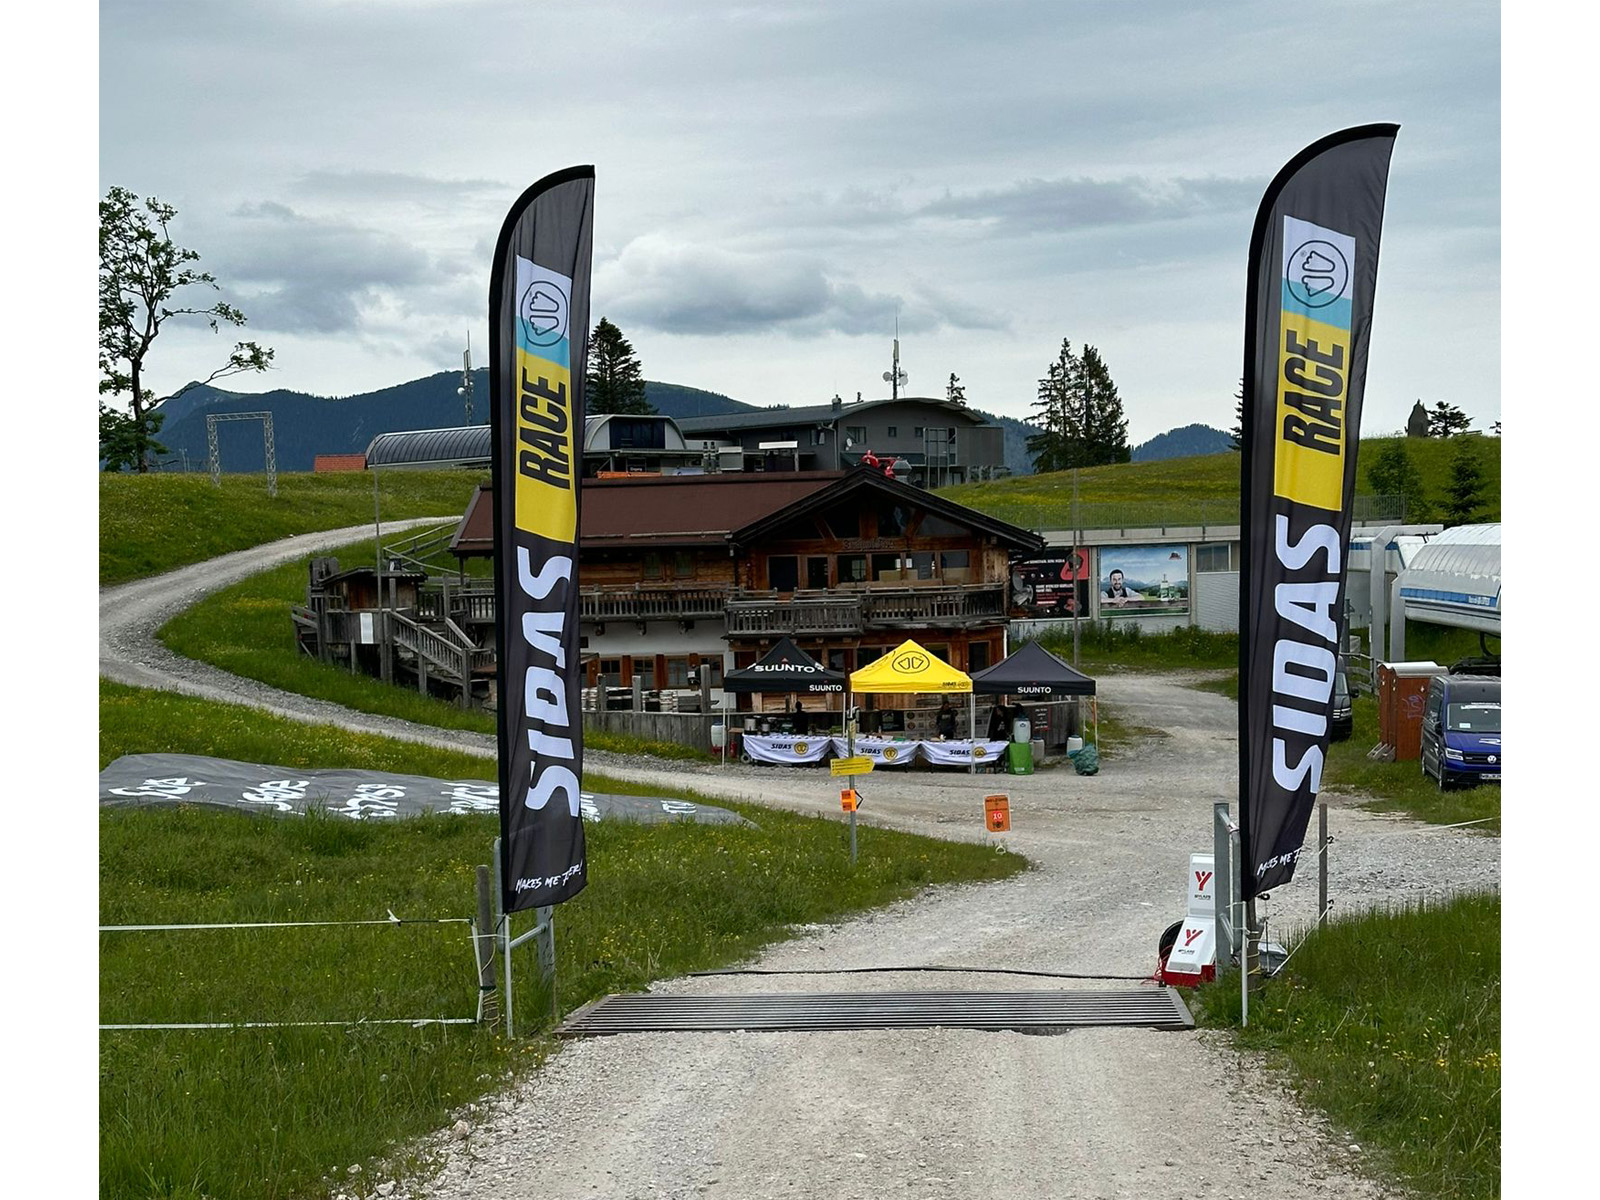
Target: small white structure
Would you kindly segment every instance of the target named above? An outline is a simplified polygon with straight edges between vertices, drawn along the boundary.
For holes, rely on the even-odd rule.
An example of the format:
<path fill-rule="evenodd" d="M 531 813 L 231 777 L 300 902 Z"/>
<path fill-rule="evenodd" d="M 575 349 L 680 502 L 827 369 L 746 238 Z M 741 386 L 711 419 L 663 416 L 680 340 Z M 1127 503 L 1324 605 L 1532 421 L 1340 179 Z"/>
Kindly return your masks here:
<path fill-rule="evenodd" d="M 1187 914 L 1162 974 L 1167 983 L 1185 986 L 1193 986 L 1215 979 L 1216 970 L 1215 899 L 1215 859 L 1211 854 L 1191 854 L 1189 861 Z"/>

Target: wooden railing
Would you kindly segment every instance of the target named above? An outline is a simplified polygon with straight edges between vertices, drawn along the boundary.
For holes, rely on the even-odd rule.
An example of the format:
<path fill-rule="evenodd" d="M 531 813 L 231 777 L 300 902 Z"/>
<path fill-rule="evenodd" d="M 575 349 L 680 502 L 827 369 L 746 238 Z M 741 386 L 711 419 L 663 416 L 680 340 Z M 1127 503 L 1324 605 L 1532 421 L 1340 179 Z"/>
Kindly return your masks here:
<path fill-rule="evenodd" d="M 587 589 L 580 592 L 580 616 L 583 621 L 634 620 L 679 620 L 720 618 L 730 594 L 729 589 L 712 587 L 672 588 L 637 585 L 631 588 Z"/>

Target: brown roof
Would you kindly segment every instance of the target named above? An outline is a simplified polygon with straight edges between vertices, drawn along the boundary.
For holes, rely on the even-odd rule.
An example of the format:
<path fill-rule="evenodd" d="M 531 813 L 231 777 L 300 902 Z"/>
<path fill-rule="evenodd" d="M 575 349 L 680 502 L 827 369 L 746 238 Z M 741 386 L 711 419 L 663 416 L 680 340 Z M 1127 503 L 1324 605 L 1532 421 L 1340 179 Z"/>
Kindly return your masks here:
<path fill-rule="evenodd" d="M 609 547 L 715 545 L 724 543 L 730 531 L 777 512 L 828 487 L 843 476 L 838 472 L 740 472 L 697 476 L 639 476 L 617 479 L 583 478 L 580 511 L 580 546 L 592 549 Z M 474 495 L 452 541 L 450 550 L 460 556 L 487 555 L 493 551 L 493 508 L 491 487 L 483 484 Z"/>

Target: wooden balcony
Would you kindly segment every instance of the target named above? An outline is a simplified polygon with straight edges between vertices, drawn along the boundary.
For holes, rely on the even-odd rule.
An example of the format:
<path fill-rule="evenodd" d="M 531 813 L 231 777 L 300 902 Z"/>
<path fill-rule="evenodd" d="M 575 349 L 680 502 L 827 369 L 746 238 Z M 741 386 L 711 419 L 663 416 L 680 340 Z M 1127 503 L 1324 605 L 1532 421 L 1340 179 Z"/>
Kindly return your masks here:
<path fill-rule="evenodd" d="M 728 588 L 714 587 L 634 586 L 581 590 L 579 596 L 580 619 L 585 622 L 720 619 L 730 592 Z"/>
<path fill-rule="evenodd" d="M 982 585 L 831 590 L 824 592 L 796 591 L 790 599 L 780 600 L 774 592 L 761 597 L 745 593 L 730 598 L 726 607 L 728 636 L 771 636 L 779 634 L 857 634 L 878 630 L 909 629 L 930 625 L 948 628 L 967 628 L 1006 620 L 1004 585 Z"/>

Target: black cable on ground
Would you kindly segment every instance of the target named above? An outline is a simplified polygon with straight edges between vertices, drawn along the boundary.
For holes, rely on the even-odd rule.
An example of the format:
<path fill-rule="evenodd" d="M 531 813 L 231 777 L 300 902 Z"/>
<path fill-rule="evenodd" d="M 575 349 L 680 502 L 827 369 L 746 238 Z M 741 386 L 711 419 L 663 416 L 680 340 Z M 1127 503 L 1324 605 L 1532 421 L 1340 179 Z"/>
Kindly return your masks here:
<path fill-rule="evenodd" d="M 687 973 L 692 977 L 705 977 L 731 975 L 822 975 L 868 973 L 946 972 L 990 974 L 1009 974 L 1040 977 L 1083 980 L 1105 980 L 1147 982 L 1152 978 L 1148 975 L 1133 976 L 1125 975 L 1065 973 L 1006 968 L 988 968 L 957 966 L 895 966 L 806 970 L 770 969 L 738 969 L 703 971 Z"/>

